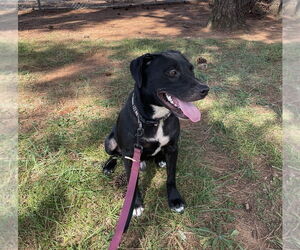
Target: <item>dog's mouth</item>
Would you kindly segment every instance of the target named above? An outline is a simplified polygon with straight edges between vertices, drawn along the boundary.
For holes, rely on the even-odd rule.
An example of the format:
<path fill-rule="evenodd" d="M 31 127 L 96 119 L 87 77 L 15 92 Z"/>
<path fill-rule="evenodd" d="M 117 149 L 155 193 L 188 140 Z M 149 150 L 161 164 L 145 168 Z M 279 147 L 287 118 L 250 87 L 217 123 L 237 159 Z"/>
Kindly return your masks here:
<path fill-rule="evenodd" d="M 184 119 L 188 119 L 192 121 L 192 122 L 196 122 L 200 121 L 201 117 L 201 113 L 197 107 L 192 103 L 183 101 L 172 95 L 164 91 L 160 91 L 159 93 L 158 91 L 158 96 L 161 101 L 163 105 L 176 115 L 178 117 Z"/>

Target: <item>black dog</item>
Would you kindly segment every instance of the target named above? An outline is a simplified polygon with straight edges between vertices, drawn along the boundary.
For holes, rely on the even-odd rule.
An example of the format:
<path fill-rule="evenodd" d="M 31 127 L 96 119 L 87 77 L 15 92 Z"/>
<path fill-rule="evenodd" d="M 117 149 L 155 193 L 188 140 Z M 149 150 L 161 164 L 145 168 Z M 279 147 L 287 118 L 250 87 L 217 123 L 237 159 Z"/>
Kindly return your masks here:
<path fill-rule="evenodd" d="M 120 112 L 117 121 L 110 134 L 105 141 L 105 151 L 112 156 L 106 163 L 103 170 L 105 174 L 112 173 L 116 165 L 116 160 L 115 156 L 123 156 L 127 177 L 129 179 L 132 162 L 126 157 L 132 157 L 138 128 L 141 124 L 144 130 L 141 139 L 141 144 L 143 148 L 141 168 L 145 167 L 145 160 L 153 158 L 159 167 L 166 167 L 167 171 L 167 191 L 169 208 L 177 212 L 183 212 L 184 208 L 184 202 L 179 192 L 176 187 L 175 177 L 178 148 L 177 144 L 180 132 L 179 118 L 184 119 L 189 119 L 193 122 L 199 121 L 201 117 L 200 111 L 190 102 L 196 101 L 202 99 L 208 94 L 209 88 L 196 79 L 193 70 L 193 66 L 179 51 L 167 51 L 162 53 L 152 54 L 145 54 L 132 61 L 130 67 L 131 73 L 135 81 L 135 86 L 126 103 Z M 137 188 L 135 199 L 133 216 L 138 216 L 143 212 L 143 207 L 141 195 Z"/>

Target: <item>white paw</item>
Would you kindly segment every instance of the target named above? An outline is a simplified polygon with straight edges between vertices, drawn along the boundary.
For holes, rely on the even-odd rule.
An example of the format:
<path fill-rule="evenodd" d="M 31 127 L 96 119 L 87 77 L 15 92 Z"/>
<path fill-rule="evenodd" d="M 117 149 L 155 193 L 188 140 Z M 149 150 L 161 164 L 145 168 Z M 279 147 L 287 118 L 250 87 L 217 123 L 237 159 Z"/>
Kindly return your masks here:
<path fill-rule="evenodd" d="M 143 214 L 144 209 L 141 205 L 140 207 L 134 209 L 133 212 L 132 216 L 134 217 L 138 217 L 141 216 L 142 212 Z"/>
<path fill-rule="evenodd" d="M 172 210 L 178 213 L 182 213 L 184 211 L 184 207 L 182 204 L 180 207 L 176 207 L 172 208 Z"/>
<path fill-rule="evenodd" d="M 165 161 L 161 161 L 158 163 L 159 167 L 164 168 L 165 168 L 167 164 L 166 163 Z"/>
<path fill-rule="evenodd" d="M 146 163 L 147 162 L 143 161 L 141 162 L 140 163 L 140 170 L 143 171 L 146 169 Z"/>

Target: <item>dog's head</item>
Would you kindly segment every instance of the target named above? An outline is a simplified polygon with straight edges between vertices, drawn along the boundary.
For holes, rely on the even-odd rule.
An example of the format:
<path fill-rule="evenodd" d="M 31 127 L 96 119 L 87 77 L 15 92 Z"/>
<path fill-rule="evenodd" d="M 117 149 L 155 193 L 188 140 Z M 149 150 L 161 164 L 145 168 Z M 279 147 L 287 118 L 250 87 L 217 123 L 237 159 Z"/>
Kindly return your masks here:
<path fill-rule="evenodd" d="M 200 112 L 191 102 L 203 99 L 208 94 L 209 88 L 205 85 L 195 78 L 193 65 L 186 59 L 184 55 L 177 51 L 170 50 L 160 53 L 142 55 L 131 62 L 130 67 L 131 73 L 136 83 L 136 88 L 141 92 L 148 103 L 159 106 L 163 106 L 171 111 L 178 117 L 184 119 L 189 119 L 194 122 L 199 121 L 201 116 Z"/>

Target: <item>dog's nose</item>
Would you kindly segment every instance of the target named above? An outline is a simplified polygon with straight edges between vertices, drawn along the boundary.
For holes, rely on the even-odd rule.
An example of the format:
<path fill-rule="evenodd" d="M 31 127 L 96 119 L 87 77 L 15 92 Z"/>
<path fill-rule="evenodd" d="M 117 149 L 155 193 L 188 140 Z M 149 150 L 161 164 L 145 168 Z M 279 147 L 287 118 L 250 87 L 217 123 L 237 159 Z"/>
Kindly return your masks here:
<path fill-rule="evenodd" d="M 209 87 L 208 86 L 205 86 L 201 87 L 200 91 L 201 95 L 207 95 L 209 91 Z"/>

